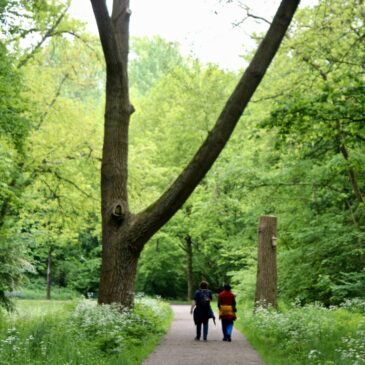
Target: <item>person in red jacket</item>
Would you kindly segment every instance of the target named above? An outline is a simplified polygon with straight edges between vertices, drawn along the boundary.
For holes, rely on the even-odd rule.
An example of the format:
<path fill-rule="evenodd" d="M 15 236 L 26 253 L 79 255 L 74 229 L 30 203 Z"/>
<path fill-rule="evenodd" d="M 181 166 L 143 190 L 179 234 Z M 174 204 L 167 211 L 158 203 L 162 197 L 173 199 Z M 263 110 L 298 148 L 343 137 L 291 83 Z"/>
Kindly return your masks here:
<path fill-rule="evenodd" d="M 236 306 L 235 295 L 231 291 L 231 286 L 228 284 L 226 284 L 223 291 L 218 295 L 218 299 L 219 317 L 221 319 L 222 325 L 223 337 L 223 341 L 231 341 L 231 335 L 233 328 L 233 323 L 236 318 L 236 310 L 237 312 Z"/>

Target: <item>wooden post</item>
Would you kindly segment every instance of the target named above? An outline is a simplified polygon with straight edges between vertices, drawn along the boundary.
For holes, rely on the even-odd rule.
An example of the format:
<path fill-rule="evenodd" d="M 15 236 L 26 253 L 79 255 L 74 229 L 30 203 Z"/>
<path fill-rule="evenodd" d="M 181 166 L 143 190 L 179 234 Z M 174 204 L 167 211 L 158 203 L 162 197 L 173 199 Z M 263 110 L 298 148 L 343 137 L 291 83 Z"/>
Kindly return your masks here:
<path fill-rule="evenodd" d="M 276 253 L 277 219 L 275 216 L 261 216 L 260 218 L 258 230 L 258 250 L 257 273 L 255 303 L 255 307 L 260 306 L 269 307 L 267 306 L 277 307 L 277 272 Z"/>

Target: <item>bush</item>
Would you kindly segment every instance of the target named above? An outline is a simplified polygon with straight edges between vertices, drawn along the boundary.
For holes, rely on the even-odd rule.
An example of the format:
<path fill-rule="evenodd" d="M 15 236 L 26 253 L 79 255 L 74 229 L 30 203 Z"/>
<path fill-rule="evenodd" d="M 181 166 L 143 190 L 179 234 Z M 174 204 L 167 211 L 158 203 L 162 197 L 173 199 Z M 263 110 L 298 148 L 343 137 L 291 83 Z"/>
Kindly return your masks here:
<path fill-rule="evenodd" d="M 45 302 L 34 301 L 33 306 L 41 306 L 43 310 L 34 311 L 25 305 L 18 313 L 0 316 L 0 365 L 41 364 L 75 364 L 84 365 L 138 364 L 152 349 L 166 329 L 171 317 L 169 305 L 156 299 L 138 298 L 134 309 L 120 311 L 118 307 L 106 305 L 98 306 L 94 301 L 85 300 L 76 305 L 69 302 L 58 304 L 55 309 L 51 304 L 56 302 Z M 28 301 L 18 301 L 21 306 Z"/>
<path fill-rule="evenodd" d="M 351 312 L 344 308 L 334 307 L 327 309 L 319 305 L 309 305 L 304 307 L 294 306 L 284 312 L 268 309 L 258 308 L 254 315 L 247 313 L 243 320 L 244 331 L 250 340 L 261 352 L 268 364 L 276 364 L 335 365 L 365 365 L 365 318 L 361 314 Z"/>

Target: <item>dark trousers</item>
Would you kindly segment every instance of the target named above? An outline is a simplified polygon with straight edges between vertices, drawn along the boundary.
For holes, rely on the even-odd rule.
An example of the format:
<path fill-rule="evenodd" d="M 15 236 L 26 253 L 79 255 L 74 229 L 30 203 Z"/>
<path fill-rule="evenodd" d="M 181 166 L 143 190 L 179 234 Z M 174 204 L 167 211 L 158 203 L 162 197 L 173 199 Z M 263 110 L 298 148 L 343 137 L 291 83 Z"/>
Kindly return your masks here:
<path fill-rule="evenodd" d="M 208 331 L 208 321 L 210 320 L 207 320 L 203 322 L 198 322 L 196 325 L 196 338 L 199 339 L 200 339 L 201 335 L 201 327 L 203 324 L 203 339 L 205 340 L 207 339 Z"/>
<path fill-rule="evenodd" d="M 233 327 L 233 320 L 225 319 L 221 319 L 222 325 L 223 338 L 226 340 L 230 340 L 231 338 L 231 334 Z"/>

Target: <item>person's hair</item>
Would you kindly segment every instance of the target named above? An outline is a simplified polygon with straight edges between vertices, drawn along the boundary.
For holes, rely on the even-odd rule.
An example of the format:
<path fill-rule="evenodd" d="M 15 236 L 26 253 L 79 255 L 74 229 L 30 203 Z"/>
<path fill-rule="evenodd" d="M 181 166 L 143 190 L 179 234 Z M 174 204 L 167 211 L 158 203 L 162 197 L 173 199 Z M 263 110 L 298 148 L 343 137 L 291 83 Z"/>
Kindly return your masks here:
<path fill-rule="evenodd" d="M 225 284 L 224 286 L 224 290 L 229 291 L 231 290 L 231 286 L 229 284 Z"/>
<path fill-rule="evenodd" d="M 204 281 L 203 280 L 200 284 L 200 289 L 208 289 L 208 282 Z"/>

